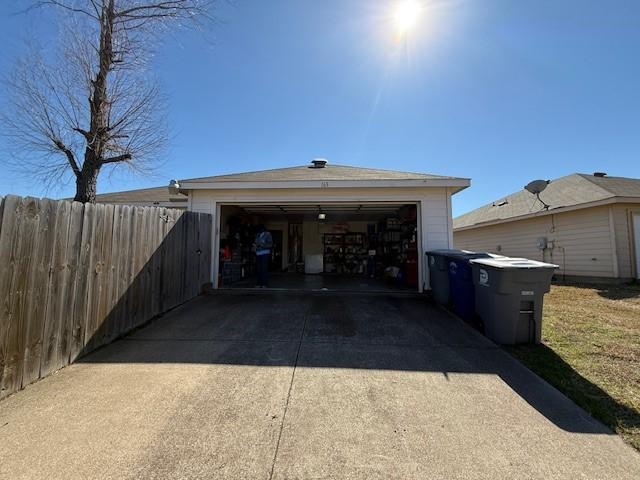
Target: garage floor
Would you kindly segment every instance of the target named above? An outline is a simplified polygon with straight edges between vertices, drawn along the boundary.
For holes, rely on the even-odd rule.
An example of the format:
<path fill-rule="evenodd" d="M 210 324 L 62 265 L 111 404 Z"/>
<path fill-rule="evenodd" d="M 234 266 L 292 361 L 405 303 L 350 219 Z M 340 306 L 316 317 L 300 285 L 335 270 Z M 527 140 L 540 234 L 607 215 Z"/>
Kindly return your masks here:
<path fill-rule="evenodd" d="M 124 339 L 0 402 L 0 478 L 278 478 L 415 478 L 480 479 L 493 478 L 640 479 L 640 455 L 567 399 L 490 342 L 419 297 L 354 294 L 289 294 L 268 292 L 261 294 L 219 294 L 198 298 Z"/>
<path fill-rule="evenodd" d="M 314 274 L 277 273 L 269 275 L 269 289 L 285 290 L 299 290 L 312 291 L 325 290 L 359 292 L 390 292 L 405 291 L 407 292 L 416 291 L 417 288 L 412 288 L 405 285 L 401 285 L 394 281 L 375 278 L 372 279 L 364 276 L 354 276 L 323 274 Z M 255 278 L 249 278 L 230 285 L 228 288 L 254 288 L 256 282 Z"/>

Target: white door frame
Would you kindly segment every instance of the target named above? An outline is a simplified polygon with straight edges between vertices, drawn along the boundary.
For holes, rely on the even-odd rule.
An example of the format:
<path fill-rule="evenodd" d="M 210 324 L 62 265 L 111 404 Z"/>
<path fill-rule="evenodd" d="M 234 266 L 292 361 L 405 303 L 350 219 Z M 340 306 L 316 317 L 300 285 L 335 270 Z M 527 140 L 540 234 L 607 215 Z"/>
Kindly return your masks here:
<path fill-rule="evenodd" d="M 264 205 L 272 205 L 277 204 L 285 206 L 290 205 L 317 205 L 319 201 L 297 201 L 293 200 L 283 201 L 276 199 L 270 199 L 267 201 L 219 201 L 212 200 L 211 212 L 215 212 L 214 225 L 214 233 L 212 236 L 212 263 L 211 267 L 212 277 L 212 282 L 215 289 L 219 288 L 218 282 L 219 276 L 219 260 L 221 217 L 221 209 L 223 206 Z M 421 219 L 422 204 L 422 200 L 399 200 L 395 199 L 386 201 L 380 199 L 367 201 L 363 200 L 329 201 L 323 200 L 321 205 L 373 205 L 377 204 L 386 205 L 397 205 L 399 206 L 411 204 L 416 205 L 416 215 L 417 243 L 416 247 L 418 252 L 418 292 L 422 293 L 425 286 L 425 281 L 423 275 L 424 264 L 422 257 L 424 257 L 423 244 L 422 217 Z"/>

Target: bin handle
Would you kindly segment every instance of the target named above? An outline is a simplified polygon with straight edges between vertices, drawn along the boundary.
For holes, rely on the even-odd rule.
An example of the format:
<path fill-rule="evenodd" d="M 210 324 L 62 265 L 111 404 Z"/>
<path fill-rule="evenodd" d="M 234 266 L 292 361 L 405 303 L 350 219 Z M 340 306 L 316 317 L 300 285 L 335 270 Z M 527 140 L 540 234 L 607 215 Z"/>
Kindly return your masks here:
<path fill-rule="evenodd" d="M 535 343 L 536 328 L 537 326 L 536 322 L 535 317 L 533 314 L 531 317 L 529 328 L 529 342 L 531 343 Z M 531 324 L 533 324 L 533 333 L 531 330 Z"/>

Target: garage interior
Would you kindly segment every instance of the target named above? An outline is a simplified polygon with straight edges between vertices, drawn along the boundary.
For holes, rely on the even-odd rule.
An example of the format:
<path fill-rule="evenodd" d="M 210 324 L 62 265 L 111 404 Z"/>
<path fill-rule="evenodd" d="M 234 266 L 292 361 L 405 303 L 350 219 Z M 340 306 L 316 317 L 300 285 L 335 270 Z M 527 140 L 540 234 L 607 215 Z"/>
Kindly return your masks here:
<path fill-rule="evenodd" d="M 319 204 L 268 205 L 262 204 L 222 205 L 220 212 L 219 274 L 218 283 L 219 288 L 249 288 L 255 285 L 255 258 L 253 243 L 259 226 L 263 225 L 272 233 L 273 245 L 271 253 L 269 288 L 299 290 L 395 290 L 414 291 L 418 289 L 418 249 L 417 204 L 353 204 Z"/>

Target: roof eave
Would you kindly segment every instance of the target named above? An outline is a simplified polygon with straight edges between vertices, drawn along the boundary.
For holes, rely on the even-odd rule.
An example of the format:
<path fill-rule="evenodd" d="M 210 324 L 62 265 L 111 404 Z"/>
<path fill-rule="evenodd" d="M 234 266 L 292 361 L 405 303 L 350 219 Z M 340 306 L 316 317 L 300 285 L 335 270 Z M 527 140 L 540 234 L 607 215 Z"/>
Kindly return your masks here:
<path fill-rule="evenodd" d="M 451 188 L 451 194 L 453 195 L 465 189 L 470 187 L 470 180 L 468 179 L 464 179 L 468 181 L 467 182 L 466 185 L 460 186 L 455 186 Z"/>
<path fill-rule="evenodd" d="M 233 181 L 191 182 L 187 180 L 179 182 L 181 191 L 208 189 L 234 190 L 239 189 L 278 189 L 307 188 L 374 188 L 441 187 L 451 187 L 455 189 L 454 193 L 470 186 L 470 180 L 465 178 L 435 178 L 433 179 L 364 180 L 300 180 L 278 181 Z"/>

